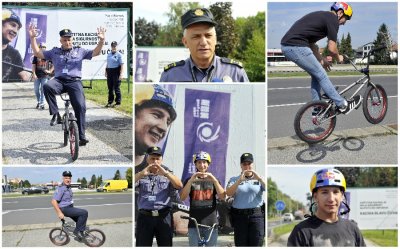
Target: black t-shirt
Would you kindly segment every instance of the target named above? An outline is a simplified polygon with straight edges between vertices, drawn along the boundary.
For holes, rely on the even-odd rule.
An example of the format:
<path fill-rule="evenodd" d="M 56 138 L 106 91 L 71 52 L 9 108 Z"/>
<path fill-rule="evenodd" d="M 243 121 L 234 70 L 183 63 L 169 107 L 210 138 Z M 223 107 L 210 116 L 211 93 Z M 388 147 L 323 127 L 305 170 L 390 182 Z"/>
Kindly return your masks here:
<path fill-rule="evenodd" d="M 44 59 L 40 59 L 35 56 L 34 57 L 32 63 L 32 64 L 36 64 L 36 68 L 35 73 L 38 78 L 42 78 L 48 75 L 45 71 L 45 70 L 49 70 L 51 66 L 51 61 L 46 60 Z"/>
<path fill-rule="evenodd" d="M 190 210 L 189 215 L 197 220 L 198 223 L 201 224 L 212 226 L 213 224 L 218 222 L 217 218 L 217 214 L 216 199 L 217 192 L 214 185 L 212 181 L 196 181 L 192 183 L 189 195 L 190 199 Z M 196 226 L 190 219 L 188 227 L 193 228 Z M 184 186 L 186 185 L 190 178 L 189 178 L 184 181 Z"/>
<path fill-rule="evenodd" d="M 303 221 L 295 226 L 288 239 L 287 246 L 316 247 L 357 247 L 366 246 L 362 235 L 356 223 L 355 222 L 340 218 L 336 223 L 328 223 L 314 216 L 313 216 Z"/>
<path fill-rule="evenodd" d="M 18 50 L 9 45 L 7 45 L 7 47 L 3 50 L 2 51 L 2 58 L 3 62 L 5 62 L 13 64 L 14 65 L 5 64 L 7 63 L 2 63 L 2 81 L 5 82 L 10 82 L 21 81 L 21 79 L 19 75 L 18 75 L 23 69 L 24 65 L 22 61 L 22 58 Z"/>
<path fill-rule="evenodd" d="M 282 39 L 281 42 L 282 45 L 297 46 L 305 46 L 309 47 L 311 43 L 315 43 L 321 39 L 326 38 L 327 36 L 328 40 L 337 41 L 337 35 L 339 28 L 339 22 L 336 15 L 329 11 L 317 11 L 306 15 L 294 23 L 292 26 Z"/>

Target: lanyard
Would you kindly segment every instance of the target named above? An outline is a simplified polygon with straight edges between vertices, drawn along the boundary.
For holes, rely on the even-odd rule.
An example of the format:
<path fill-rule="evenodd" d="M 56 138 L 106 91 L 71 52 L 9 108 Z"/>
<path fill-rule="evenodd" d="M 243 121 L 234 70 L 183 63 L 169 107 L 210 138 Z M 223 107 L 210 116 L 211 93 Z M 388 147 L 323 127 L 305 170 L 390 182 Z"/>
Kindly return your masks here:
<path fill-rule="evenodd" d="M 156 182 L 156 178 L 155 180 L 156 176 L 148 176 L 150 181 L 151 187 L 151 195 L 154 195 L 154 189 Z"/>
<path fill-rule="evenodd" d="M 207 80 L 207 82 L 210 82 L 211 79 L 214 74 L 215 70 L 214 70 L 215 68 L 214 67 L 206 74 L 208 75 Z M 193 69 L 195 67 L 191 67 L 191 70 L 192 82 L 197 82 L 197 77 L 196 79 L 195 73 Z"/>

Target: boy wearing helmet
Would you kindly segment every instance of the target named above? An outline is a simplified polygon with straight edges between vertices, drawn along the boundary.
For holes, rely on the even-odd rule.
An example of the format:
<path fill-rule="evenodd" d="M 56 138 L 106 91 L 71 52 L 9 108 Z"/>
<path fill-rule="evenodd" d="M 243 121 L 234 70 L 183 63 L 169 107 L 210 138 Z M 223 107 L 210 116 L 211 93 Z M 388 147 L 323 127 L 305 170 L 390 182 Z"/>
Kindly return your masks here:
<path fill-rule="evenodd" d="M 54 69 L 54 67 L 51 61 L 44 59 L 40 59 L 34 55 L 32 63 L 32 68 L 34 83 L 34 89 L 37 100 L 37 104 L 35 108 L 43 110 L 44 108 L 44 104 L 45 98 L 43 88 L 44 84 L 49 80 L 50 76 Z M 43 51 L 46 50 L 46 44 L 42 42 L 42 43 L 39 44 L 39 48 Z"/>
<path fill-rule="evenodd" d="M 10 9 L 3 8 L 2 11 L 2 58 L 2 82 L 22 81 L 29 81 L 30 77 L 30 73 L 23 71 L 24 67 L 21 55 L 18 50 L 8 44 L 17 37 L 19 31 L 22 26 L 19 16 L 15 12 Z"/>
<path fill-rule="evenodd" d="M 225 200 L 225 190 L 220 184 L 219 180 L 210 172 L 208 170 L 211 163 L 211 158 L 208 152 L 201 151 L 193 155 L 193 162 L 196 168 L 196 172 L 189 178 L 185 180 L 183 189 L 180 194 L 181 201 L 184 201 L 189 195 L 190 199 L 190 216 L 196 219 L 199 224 L 211 226 L 215 223 L 218 223 L 217 214 L 216 196 L 220 200 Z M 198 246 L 198 237 L 196 228 L 194 222 L 190 220 L 188 226 L 188 230 L 189 246 L 194 247 Z M 214 229 L 210 239 L 206 246 L 217 246 L 218 230 Z M 202 237 L 207 238 L 210 236 L 210 229 L 199 227 L 200 233 Z"/>
<path fill-rule="evenodd" d="M 339 170 L 333 169 L 323 169 L 316 172 L 312 177 L 310 184 L 310 190 L 312 194 L 313 201 L 310 208 L 311 213 L 311 217 L 300 223 L 295 226 L 288 239 L 287 246 L 313 246 L 356 247 L 366 246 L 362 235 L 355 222 L 341 218 L 340 216 L 349 212 L 350 210 L 347 204 L 345 195 L 346 187 L 346 182 L 344 176 Z M 341 203 L 345 205 L 348 210 L 338 214 Z M 312 210 L 314 205 L 317 209 L 315 215 Z"/>
<path fill-rule="evenodd" d="M 337 46 L 337 34 L 339 29 L 339 25 L 344 25 L 346 21 L 351 19 L 353 11 L 350 5 L 344 2 L 335 2 L 331 7 L 331 11 L 317 11 L 306 15 L 294 23 L 293 25 L 281 40 L 281 45 L 282 51 L 286 58 L 294 62 L 311 75 L 311 95 L 313 101 L 321 99 L 321 88 L 329 98 L 334 101 L 339 111 L 346 115 L 361 105 L 362 98 L 359 94 L 348 101 L 339 94 L 329 79 L 325 70 L 330 71 L 331 64 L 319 54 L 319 49 L 315 42 L 326 37 L 328 38 L 328 50 L 337 62 L 343 63 L 343 56 L 339 54 Z"/>

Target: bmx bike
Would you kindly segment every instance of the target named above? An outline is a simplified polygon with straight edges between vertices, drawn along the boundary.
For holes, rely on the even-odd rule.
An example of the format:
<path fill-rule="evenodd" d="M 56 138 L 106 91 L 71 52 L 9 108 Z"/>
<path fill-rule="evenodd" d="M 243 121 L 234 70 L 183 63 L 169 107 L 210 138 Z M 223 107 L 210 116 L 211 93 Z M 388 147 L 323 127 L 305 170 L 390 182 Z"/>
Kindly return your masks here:
<path fill-rule="evenodd" d="M 218 223 L 215 223 L 211 226 L 200 224 L 199 224 L 195 218 L 187 216 L 181 215 L 183 216 L 179 216 L 183 219 L 192 220 L 194 223 L 196 228 L 198 239 L 198 246 L 201 247 L 205 247 L 206 245 L 210 240 L 214 230 L 218 225 Z M 208 238 L 202 236 L 200 232 L 199 227 L 207 228 L 209 230 L 209 234 Z"/>
<path fill-rule="evenodd" d="M 70 241 L 70 236 L 75 237 L 76 237 L 73 233 L 75 226 L 72 224 L 68 223 L 63 219 L 61 219 L 62 224 L 60 228 L 54 228 L 50 231 L 49 236 L 50 240 L 54 245 L 61 246 L 68 244 Z M 82 240 L 87 246 L 92 247 L 99 247 L 103 245 L 106 239 L 105 235 L 101 230 L 97 229 L 89 229 L 89 227 L 87 227 L 87 228 L 84 232 L 85 236 Z"/>
<path fill-rule="evenodd" d="M 330 136 L 334 129 L 336 124 L 336 117 L 341 114 L 341 113 L 332 101 L 324 94 L 320 97 L 325 100 L 312 101 L 307 103 L 300 108 L 295 116 L 294 127 L 296 134 L 300 139 L 310 144 L 321 142 Z M 338 93 L 342 95 L 354 87 L 359 86 L 351 96 L 349 99 L 353 98 L 363 87 L 366 87 L 362 101 L 363 113 L 367 121 L 373 124 L 379 124 L 385 117 L 388 106 L 388 101 L 385 89 L 380 84 L 375 84 L 371 81 L 369 72 L 370 58 L 376 51 L 388 48 L 386 45 L 371 49 L 363 59 L 367 57 L 367 63 L 365 68 L 358 68 L 352 60 L 349 60 L 355 70 L 365 75 L 360 78 L 346 87 Z M 372 44 L 373 43 L 368 43 L 364 45 Z M 346 55 L 345 59 L 349 59 Z"/>

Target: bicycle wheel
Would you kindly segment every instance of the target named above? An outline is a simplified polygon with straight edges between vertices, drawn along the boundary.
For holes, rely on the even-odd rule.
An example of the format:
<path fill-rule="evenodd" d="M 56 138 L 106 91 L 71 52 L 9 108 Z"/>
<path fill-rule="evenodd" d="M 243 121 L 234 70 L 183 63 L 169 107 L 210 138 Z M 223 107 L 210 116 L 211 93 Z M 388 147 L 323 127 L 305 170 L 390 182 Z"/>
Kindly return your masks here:
<path fill-rule="evenodd" d="M 326 139 L 333 131 L 335 127 L 336 123 L 336 118 L 334 109 L 330 108 L 330 104 L 326 102 L 322 101 L 311 101 L 300 108 L 295 117 L 294 124 L 294 128 L 297 135 L 300 139 L 310 144 L 320 142 Z"/>
<path fill-rule="evenodd" d="M 388 106 L 387 94 L 386 93 L 384 89 L 381 85 L 376 85 L 376 89 L 371 85 L 370 85 L 365 92 L 363 98 L 363 111 L 364 115 L 368 122 L 369 122 L 373 124 L 377 124 L 381 122 L 384 118 L 386 114 Z"/>
<path fill-rule="evenodd" d="M 70 150 L 71 156 L 73 161 L 74 161 L 78 158 L 79 150 L 79 133 L 77 123 L 76 121 L 70 121 L 69 128 L 69 134 Z"/>
<path fill-rule="evenodd" d="M 49 237 L 52 243 L 58 246 L 62 246 L 68 244 L 70 240 L 69 234 L 59 228 L 55 228 L 51 230 L 49 234 Z"/>
<path fill-rule="evenodd" d="M 67 119 L 65 114 L 64 113 L 63 118 L 62 128 L 64 131 L 64 146 L 67 146 L 68 144 L 68 135 L 69 137 L 68 130 L 68 119 Z"/>
<path fill-rule="evenodd" d="M 104 233 L 101 230 L 97 229 L 91 229 L 85 232 L 86 236 L 84 240 L 84 242 L 87 246 L 92 247 L 98 247 L 102 246 L 105 242 L 106 238 Z"/>

